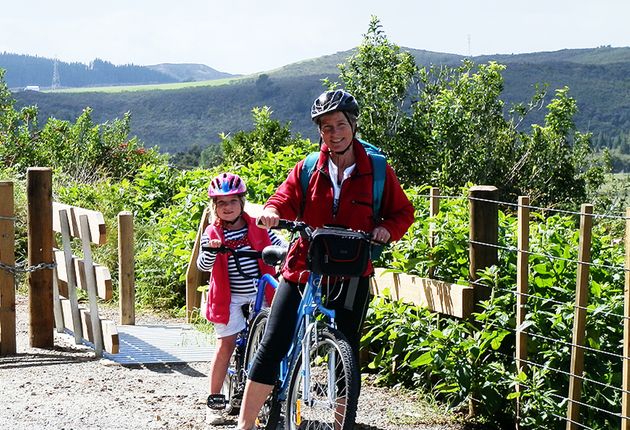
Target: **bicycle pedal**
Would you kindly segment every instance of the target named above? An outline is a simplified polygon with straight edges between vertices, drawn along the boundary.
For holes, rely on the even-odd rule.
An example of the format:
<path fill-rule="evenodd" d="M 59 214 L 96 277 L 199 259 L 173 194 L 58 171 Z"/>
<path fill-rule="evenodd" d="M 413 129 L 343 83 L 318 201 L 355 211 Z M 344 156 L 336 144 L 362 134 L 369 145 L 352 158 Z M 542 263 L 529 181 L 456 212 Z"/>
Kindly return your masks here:
<path fill-rule="evenodd" d="M 211 394 L 210 396 L 209 394 L 207 401 L 207 405 L 209 408 L 218 410 L 225 409 L 227 405 L 226 397 L 222 394 Z"/>

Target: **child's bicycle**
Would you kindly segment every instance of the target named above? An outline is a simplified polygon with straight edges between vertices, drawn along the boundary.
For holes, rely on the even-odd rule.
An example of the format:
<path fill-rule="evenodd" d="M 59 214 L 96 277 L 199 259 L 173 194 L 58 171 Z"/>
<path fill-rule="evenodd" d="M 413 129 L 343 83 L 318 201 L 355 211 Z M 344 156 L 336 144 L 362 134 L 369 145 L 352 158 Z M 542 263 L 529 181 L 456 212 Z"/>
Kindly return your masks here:
<path fill-rule="evenodd" d="M 263 334 L 252 332 L 252 322 L 263 310 L 264 293 L 267 283 L 277 288 L 278 282 L 272 275 L 265 274 L 258 279 L 256 300 L 243 306 L 242 310 L 246 320 L 246 327 L 237 335 L 236 346 L 231 358 L 226 376 L 221 391 L 222 396 L 216 396 L 210 406 L 214 408 L 224 408 L 227 414 L 237 414 L 240 408 L 247 378 L 247 366 L 251 361 Z M 203 251 L 214 253 L 228 253 L 233 255 L 236 266 L 241 275 L 247 278 L 256 279 L 244 273 L 239 262 L 239 257 L 246 257 L 263 260 L 267 265 L 274 266 L 284 259 L 287 249 L 279 246 L 268 246 L 262 251 L 256 251 L 251 249 L 243 250 L 236 250 L 221 244 L 220 248 L 202 247 Z M 260 424 L 267 426 L 266 422 Z"/>
<path fill-rule="evenodd" d="M 269 430 L 277 428 L 282 407 L 284 410 L 284 429 L 289 430 L 323 429 L 338 430 L 349 430 L 354 428 L 360 385 L 360 370 L 350 345 L 343 334 L 336 329 L 335 312 L 322 306 L 321 275 L 310 272 L 298 310 L 298 317 L 292 344 L 281 364 L 279 377 L 258 418 L 258 428 Z M 246 362 L 249 363 L 262 338 L 269 314 L 269 309 L 262 309 L 251 324 L 247 349 L 251 354 L 246 353 Z M 298 232 L 309 241 L 312 237 L 313 230 L 304 223 L 281 220 L 276 229 L 285 229 L 294 233 Z M 372 242 L 370 234 L 362 233 L 360 239 L 366 242 Z"/>

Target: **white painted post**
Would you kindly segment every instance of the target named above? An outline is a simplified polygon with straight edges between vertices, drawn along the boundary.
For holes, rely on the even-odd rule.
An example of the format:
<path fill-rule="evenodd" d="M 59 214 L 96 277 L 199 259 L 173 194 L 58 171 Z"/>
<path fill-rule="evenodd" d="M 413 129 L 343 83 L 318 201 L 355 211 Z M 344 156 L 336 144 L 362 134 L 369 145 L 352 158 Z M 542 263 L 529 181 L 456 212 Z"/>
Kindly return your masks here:
<path fill-rule="evenodd" d="M 63 333 L 65 328 L 64 327 L 63 315 L 60 298 L 58 280 L 57 268 L 55 266 L 53 269 L 53 279 L 52 277 L 53 285 L 53 307 L 54 317 L 56 329 L 58 333 Z"/>
<path fill-rule="evenodd" d="M 83 344 L 83 332 L 76 288 L 77 288 L 77 283 L 70 240 L 70 230 L 69 215 L 66 210 L 59 211 L 62 237 L 62 243 L 66 268 L 68 289 L 68 298 L 70 302 L 73 322 L 73 327 L 75 342 L 77 344 Z"/>
<path fill-rule="evenodd" d="M 630 271 L 630 208 L 626 208 L 625 217 L 626 215 L 625 238 L 625 258 L 624 267 L 625 271 L 624 286 L 624 319 L 623 323 L 624 331 L 623 353 L 622 364 L 622 386 L 623 390 L 622 395 L 622 408 L 621 413 L 622 417 L 621 430 L 630 430 Z"/>
<path fill-rule="evenodd" d="M 90 309 L 90 317 L 93 335 L 93 340 L 95 351 L 97 357 L 102 357 L 104 348 L 103 337 L 98 311 L 98 299 L 95 280 L 95 272 L 91 255 L 91 236 L 89 227 L 89 223 L 87 215 L 80 215 L 80 224 L 81 228 L 86 280 L 88 290 L 88 294 Z"/>

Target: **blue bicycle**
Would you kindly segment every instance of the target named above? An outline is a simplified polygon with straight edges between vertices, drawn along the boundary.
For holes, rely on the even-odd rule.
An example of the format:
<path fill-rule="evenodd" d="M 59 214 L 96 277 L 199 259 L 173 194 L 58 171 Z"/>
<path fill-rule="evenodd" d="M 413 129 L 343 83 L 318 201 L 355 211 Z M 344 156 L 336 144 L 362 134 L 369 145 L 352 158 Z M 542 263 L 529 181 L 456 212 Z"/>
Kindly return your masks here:
<path fill-rule="evenodd" d="M 354 428 L 360 387 L 360 370 L 350 345 L 343 334 L 336 329 L 335 312 L 322 306 L 321 280 L 323 276 L 310 272 L 298 310 L 298 321 L 294 334 L 292 345 L 282 362 L 278 379 L 275 386 L 258 416 L 258 427 L 267 430 L 275 429 L 280 419 L 281 411 L 284 410 L 284 428 L 288 430 L 324 429 L 337 430 L 349 430 Z M 262 339 L 269 315 L 269 309 L 263 309 L 256 315 L 251 326 L 246 356 L 249 363 Z M 282 220 L 277 228 L 300 234 L 308 240 L 312 238 L 313 230 L 305 223 Z M 359 232 L 365 242 L 373 242 L 369 234 Z"/>
<path fill-rule="evenodd" d="M 230 360 L 228 370 L 221 390 L 225 403 L 221 404 L 222 400 L 218 400 L 211 406 L 224 408 L 227 413 L 232 415 L 237 414 L 240 408 L 247 379 L 247 366 L 251 361 L 260 342 L 261 334 L 252 331 L 254 319 L 262 312 L 268 314 L 267 308 L 263 308 L 265 287 L 269 284 L 276 288 L 279 282 L 271 275 L 266 274 L 258 278 L 256 300 L 243 306 L 242 311 L 246 320 L 246 327 L 238 334 L 235 349 Z M 237 269 L 244 277 L 254 279 L 256 278 L 249 276 L 242 270 L 239 260 L 242 256 L 256 259 L 261 259 L 270 266 L 274 266 L 284 259 L 286 249 L 279 246 L 268 246 L 262 252 L 250 249 L 242 250 L 236 250 L 223 245 L 218 248 L 213 248 L 206 246 L 202 247 L 203 251 L 213 253 L 228 253 L 233 255 Z M 261 426 L 267 426 L 268 422 L 262 421 Z"/>

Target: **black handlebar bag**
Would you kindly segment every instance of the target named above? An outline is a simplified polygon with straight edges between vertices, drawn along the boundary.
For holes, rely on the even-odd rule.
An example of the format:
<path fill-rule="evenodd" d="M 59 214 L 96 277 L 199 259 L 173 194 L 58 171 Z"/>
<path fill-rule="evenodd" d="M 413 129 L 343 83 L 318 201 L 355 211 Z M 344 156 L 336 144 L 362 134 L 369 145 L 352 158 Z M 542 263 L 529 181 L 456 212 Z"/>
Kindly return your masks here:
<path fill-rule="evenodd" d="M 336 226 L 325 226 L 314 230 L 307 256 L 307 266 L 314 274 L 336 277 L 361 277 L 367 269 L 370 250 L 369 244 L 366 240 L 364 233 L 353 231 L 344 227 Z"/>

